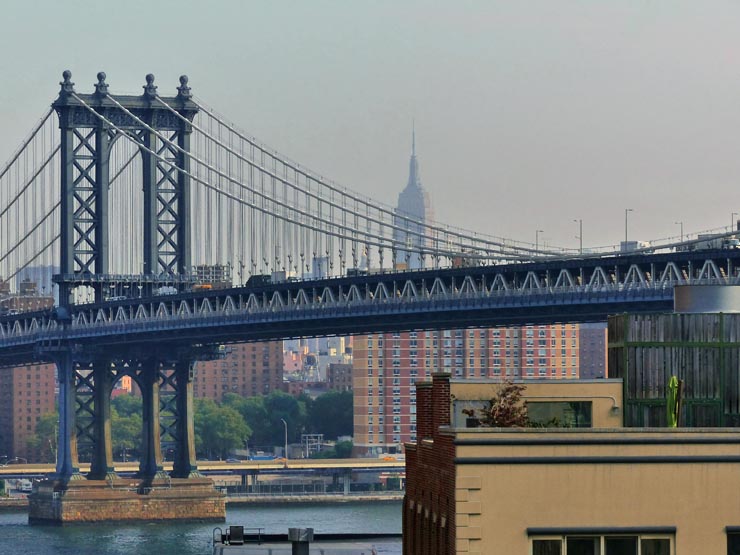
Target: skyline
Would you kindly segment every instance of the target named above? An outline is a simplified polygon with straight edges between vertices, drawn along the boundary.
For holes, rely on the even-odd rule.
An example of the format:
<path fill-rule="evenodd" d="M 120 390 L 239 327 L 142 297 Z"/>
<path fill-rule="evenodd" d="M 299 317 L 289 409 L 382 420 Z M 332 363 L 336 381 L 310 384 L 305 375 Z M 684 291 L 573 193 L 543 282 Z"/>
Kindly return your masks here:
<path fill-rule="evenodd" d="M 370 6 L 317 2 L 309 6 L 224 2 L 204 12 L 198 2 L 130 3 L 124 6 L 88 6 L 39 2 L 30 7 L 14 1 L 5 11 L 14 22 L 0 40 L 3 51 L 16 53 L 0 62 L 6 85 L 0 89 L 4 133 L 0 143 L 0 163 L 4 164 L 56 94 L 62 70 L 71 68 L 78 92 L 91 92 L 97 71 L 106 71 L 112 93 L 138 92 L 146 73 L 153 72 L 161 94 L 173 94 L 181 72 L 189 75 L 194 94 L 240 127 L 300 163 L 350 189 L 393 206 L 407 179 L 412 121 L 416 121 L 417 149 L 422 181 L 430 195 L 438 222 L 533 243 L 538 229 L 540 244 L 577 248 L 578 218 L 583 220 L 584 247 L 618 243 L 624 236 L 624 210 L 631 207 L 629 238 L 645 240 L 680 235 L 679 221 L 687 233 L 729 224 L 740 203 L 733 191 L 740 175 L 740 74 L 738 67 L 740 6 L 719 1 L 699 7 L 689 2 L 565 3 L 530 2 L 515 6 L 503 3 L 467 2 L 455 7 L 418 2 L 380 2 Z M 112 21 L 131 32 L 97 36 L 102 21 Z M 145 4 L 151 18 L 138 17 Z M 170 32 L 162 21 L 177 23 Z"/>

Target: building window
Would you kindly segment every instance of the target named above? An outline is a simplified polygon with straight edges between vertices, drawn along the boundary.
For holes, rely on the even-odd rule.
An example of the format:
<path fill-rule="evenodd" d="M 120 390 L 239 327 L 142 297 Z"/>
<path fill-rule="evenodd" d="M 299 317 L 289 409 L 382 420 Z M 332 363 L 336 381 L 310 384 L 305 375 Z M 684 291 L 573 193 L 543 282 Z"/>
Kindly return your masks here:
<path fill-rule="evenodd" d="M 534 427 L 577 428 L 588 428 L 592 427 L 592 401 L 573 401 L 569 402 L 551 401 L 529 401 L 526 403 L 530 425 Z"/>
<path fill-rule="evenodd" d="M 619 534 L 599 535 L 573 535 L 537 537 L 531 539 L 531 555 L 610 555 L 614 554 L 623 555 L 671 555 L 672 537 L 664 536 L 660 537 L 651 535 L 623 535 Z"/>
<path fill-rule="evenodd" d="M 728 528 L 727 537 L 727 555 L 740 555 L 740 529 L 733 527 L 731 532 Z"/>

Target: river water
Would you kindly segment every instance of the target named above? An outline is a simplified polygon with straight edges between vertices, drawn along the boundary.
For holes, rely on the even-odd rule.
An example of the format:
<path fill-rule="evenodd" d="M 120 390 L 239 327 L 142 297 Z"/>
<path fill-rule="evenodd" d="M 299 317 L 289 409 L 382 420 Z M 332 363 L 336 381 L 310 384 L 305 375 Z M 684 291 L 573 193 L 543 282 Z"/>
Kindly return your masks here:
<path fill-rule="evenodd" d="M 212 551 L 211 541 L 214 524 L 191 523 L 145 524 L 108 524 L 57 526 L 28 526 L 26 512 L 0 513 L 0 553 L 26 555 L 210 555 Z M 288 527 L 313 527 L 316 533 L 401 533 L 401 504 L 393 502 L 375 502 L 370 503 L 322 504 L 289 504 L 239 507 L 227 508 L 226 523 L 219 526 L 239 525 L 264 528 L 266 533 L 287 533 Z M 379 554 L 401 554 L 401 546 L 399 541 L 384 542 L 376 547 Z"/>

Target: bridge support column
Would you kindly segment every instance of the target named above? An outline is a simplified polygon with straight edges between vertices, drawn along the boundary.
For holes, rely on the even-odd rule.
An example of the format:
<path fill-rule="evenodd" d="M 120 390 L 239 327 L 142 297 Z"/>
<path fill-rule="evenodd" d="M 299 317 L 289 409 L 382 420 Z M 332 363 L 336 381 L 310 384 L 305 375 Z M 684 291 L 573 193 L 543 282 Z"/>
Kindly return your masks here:
<path fill-rule="evenodd" d="M 93 417 L 94 443 L 90 471 L 87 478 L 91 480 L 113 479 L 117 477 L 113 464 L 111 429 L 111 407 L 110 398 L 112 387 L 111 362 L 102 358 L 94 361 L 93 369 L 94 397 L 94 413 Z"/>
<path fill-rule="evenodd" d="M 175 458 L 173 462 L 173 470 L 171 474 L 172 478 L 189 478 L 201 476 L 197 468 L 196 460 L 193 415 L 193 389 L 192 382 L 194 370 L 194 361 L 188 360 L 182 360 L 177 362 L 175 367 L 176 403 L 177 410 L 176 439 Z"/>
<path fill-rule="evenodd" d="M 343 487 L 344 487 L 343 492 L 344 495 L 350 495 L 351 491 L 351 471 L 347 471 L 342 475 Z"/>
<path fill-rule="evenodd" d="M 145 366 L 140 385 L 141 389 L 143 409 L 143 451 L 138 476 L 143 479 L 150 481 L 156 478 L 165 478 L 166 475 L 163 470 L 163 461 L 160 438 L 160 395 L 159 372 L 159 361 L 155 359 L 145 361 Z"/>
<path fill-rule="evenodd" d="M 56 361 L 59 386 L 59 414 L 56 471 L 53 478 L 64 482 L 76 479 L 82 479 L 79 470 L 76 429 L 76 396 L 74 364 L 70 352 L 65 352 Z"/>

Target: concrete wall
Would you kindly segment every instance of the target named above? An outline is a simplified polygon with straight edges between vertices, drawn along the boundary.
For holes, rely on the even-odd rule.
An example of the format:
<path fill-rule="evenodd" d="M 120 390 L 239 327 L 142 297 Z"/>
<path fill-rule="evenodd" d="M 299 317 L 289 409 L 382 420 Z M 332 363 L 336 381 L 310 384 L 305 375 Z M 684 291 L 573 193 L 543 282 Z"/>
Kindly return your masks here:
<path fill-rule="evenodd" d="M 721 554 L 727 550 L 725 527 L 740 525 L 740 502 L 736 493 L 740 487 L 740 431 L 724 429 L 680 429 L 601 431 L 562 431 L 477 429 L 449 432 L 456 444 L 457 553 L 477 553 L 509 555 L 530 553 L 530 538 L 526 530 L 533 528 L 567 529 L 590 528 L 606 531 L 617 528 L 675 528 L 675 554 Z"/>

